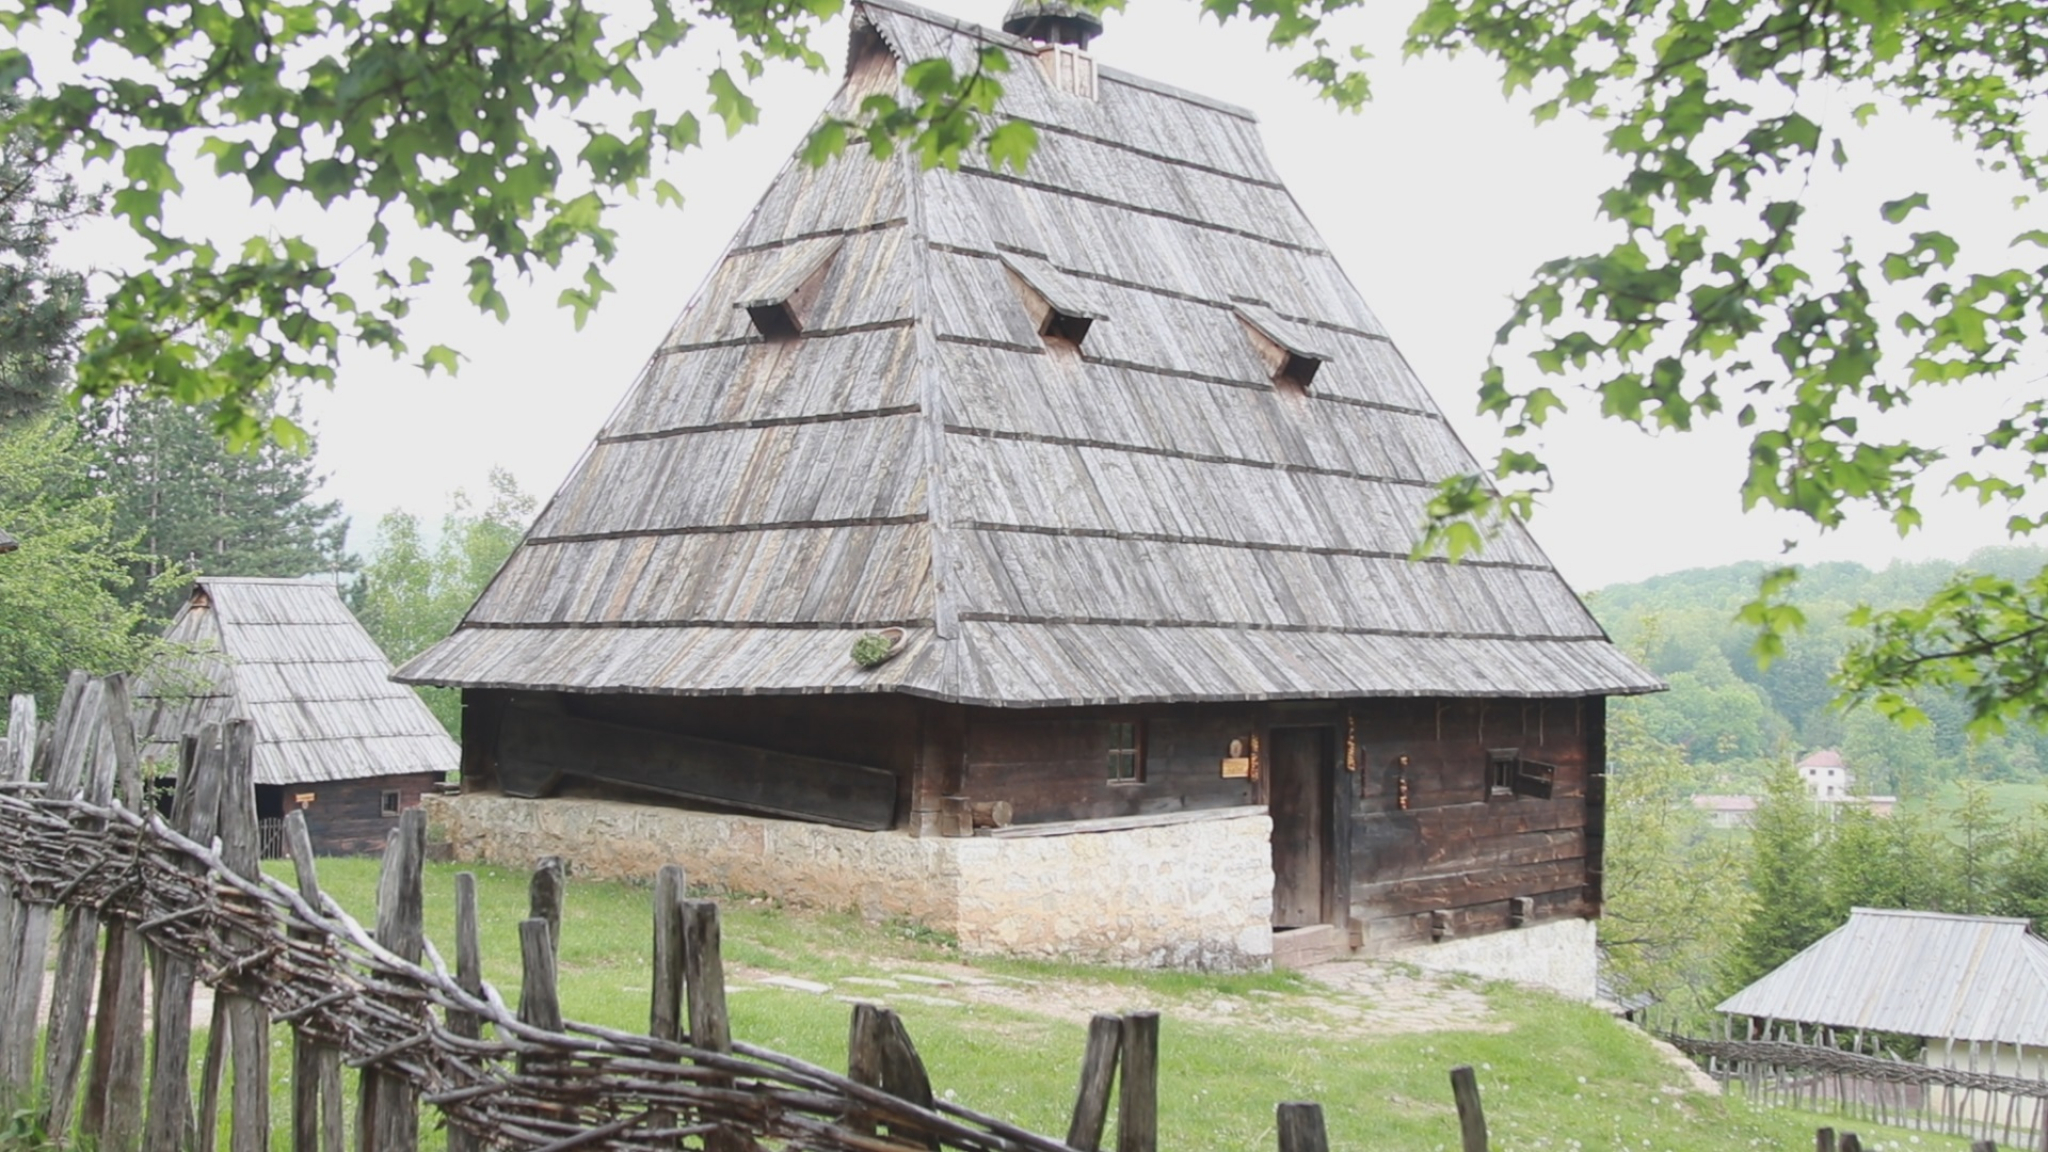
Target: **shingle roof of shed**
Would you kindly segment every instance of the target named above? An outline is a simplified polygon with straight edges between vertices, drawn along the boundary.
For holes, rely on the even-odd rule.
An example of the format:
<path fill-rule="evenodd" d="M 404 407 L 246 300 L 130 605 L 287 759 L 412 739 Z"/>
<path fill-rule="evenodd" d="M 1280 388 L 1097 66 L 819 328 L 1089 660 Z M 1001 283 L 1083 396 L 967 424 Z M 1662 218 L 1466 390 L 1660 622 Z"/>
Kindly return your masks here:
<path fill-rule="evenodd" d="M 1570 696 L 1655 690 L 1661 685 L 1618 652 L 1520 525 L 1511 525 L 1477 562 L 1412 564 L 1407 558 L 1435 482 L 1476 465 L 1269 165 L 1249 112 L 1102 67 L 1095 99 L 1061 92 L 1034 63 L 1040 45 L 888 0 L 855 3 L 854 53 L 832 115 L 852 115 L 865 94 L 894 86 L 902 63 L 937 56 L 969 68 L 982 44 L 1012 53 L 1000 112 L 1034 124 L 1040 145 L 1022 174 L 971 157 L 956 171 L 922 171 L 910 154 L 879 163 L 858 148 L 817 170 L 794 162 L 780 175 L 597 439 L 455 635 L 399 670 L 403 681 L 485 687 L 690 694 L 896 691 L 990 705 L 1359 696 Z M 822 265 L 801 338 L 763 342 L 744 310 Z M 1020 281 L 1098 316 L 1080 352 L 1048 346 L 1028 316 Z M 1306 397 L 1277 391 L 1248 325 L 1324 358 Z M 909 630 L 905 653 L 871 672 L 848 658 L 854 638 L 887 625 Z"/>
<path fill-rule="evenodd" d="M 460 750 L 415 692 L 390 680 L 391 665 L 330 584 L 286 579 L 202 578 L 165 634 L 184 649 L 151 669 L 137 693 L 137 724 L 148 759 L 174 759 L 183 735 L 206 723 L 248 717 L 256 726 L 255 777 L 259 784 L 278 785 L 457 770 Z"/>
<path fill-rule="evenodd" d="M 1848 922 L 1717 1007 L 1723 1013 L 1934 1038 L 2048 1045 L 2048 942 L 2029 934 L 2027 920 L 1856 908 Z"/>

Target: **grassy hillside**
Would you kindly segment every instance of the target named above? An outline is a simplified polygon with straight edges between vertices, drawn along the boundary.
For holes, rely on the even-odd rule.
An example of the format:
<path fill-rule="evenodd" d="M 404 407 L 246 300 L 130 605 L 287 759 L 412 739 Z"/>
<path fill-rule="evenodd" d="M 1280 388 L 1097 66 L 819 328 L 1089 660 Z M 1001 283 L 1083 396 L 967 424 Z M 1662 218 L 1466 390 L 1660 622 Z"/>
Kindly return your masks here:
<path fill-rule="evenodd" d="M 830 1066 L 844 1067 L 849 999 L 879 1000 L 900 1011 L 939 1089 L 960 1101 L 1042 1132 L 1064 1132 L 1089 1013 L 1148 1007 L 1162 1011 L 1161 1146 L 1167 1149 L 1271 1149 L 1274 1103 L 1303 1098 L 1323 1103 L 1336 1149 L 1443 1152 L 1459 1142 L 1446 1072 L 1462 1062 L 1477 1069 L 1499 1152 L 1702 1152 L 1752 1148 L 1809 1149 L 1819 1118 L 1701 1094 L 1643 1035 L 1596 1010 L 1514 987 L 1442 982 L 1360 966 L 1372 979 L 1337 987 L 1293 973 L 1230 975 L 1144 972 L 962 957 L 928 931 L 783 910 L 763 901 L 727 900 L 724 933 L 734 1035 Z M 645 1028 L 651 926 L 647 888 L 571 881 L 561 943 L 563 1002 L 570 1018 L 635 1030 Z M 500 870 L 479 869 L 486 975 L 515 1003 L 518 978 L 516 922 L 525 912 L 525 877 Z M 322 861 L 323 884 L 363 919 L 373 906 L 374 861 Z M 427 877 L 428 934 L 446 949 L 452 944 L 453 866 L 430 866 Z M 1961 1143 L 1871 1130 L 1880 1146 L 1914 1141 L 1934 1150 Z M 792 979 L 826 987 L 818 992 L 774 983 Z"/>

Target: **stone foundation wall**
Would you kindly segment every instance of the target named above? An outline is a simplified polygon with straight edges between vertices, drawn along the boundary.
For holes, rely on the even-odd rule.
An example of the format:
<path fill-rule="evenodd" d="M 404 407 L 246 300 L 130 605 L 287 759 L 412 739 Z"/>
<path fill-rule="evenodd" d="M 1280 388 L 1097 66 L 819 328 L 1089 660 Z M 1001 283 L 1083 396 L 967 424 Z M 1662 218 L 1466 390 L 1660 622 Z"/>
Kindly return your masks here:
<path fill-rule="evenodd" d="M 597 799 L 522 800 L 481 793 L 425 800 L 431 834 L 459 859 L 526 868 L 539 856 L 562 855 L 579 875 L 644 881 L 665 863 L 681 864 L 693 883 L 723 890 L 766 894 L 793 905 L 857 912 L 870 919 L 909 918 L 957 936 L 964 951 L 1050 957 L 1134 965 L 1233 969 L 1265 967 L 1272 957 L 1270 819 L 1261 811 L 1236 810 L 1172 825 L 1012 837 L 915 838 L 900 832 L 871 833 L 759 817 L 711 814 Z"/>
<path fill-rule="evenodd" d="M 1597 998 L 1596 922 L 1576 917 L 1545 921 L 1471 938 L 1458 938 L 1389 952 L 1385 959 L 1435 971 L 1464 973 L 1491 980 L 1504 980 L 1544 987 L 1585 1003 Z"/>

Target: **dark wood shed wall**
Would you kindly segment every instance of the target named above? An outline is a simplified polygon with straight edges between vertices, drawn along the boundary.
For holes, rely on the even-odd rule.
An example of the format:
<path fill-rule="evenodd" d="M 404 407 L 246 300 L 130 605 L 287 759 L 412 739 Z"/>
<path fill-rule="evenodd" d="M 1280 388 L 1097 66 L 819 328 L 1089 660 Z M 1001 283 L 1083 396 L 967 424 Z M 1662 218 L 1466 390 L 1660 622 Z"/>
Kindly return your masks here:
<path fill-rule="evenodd" d="M 418 806 L 425 792 L 441 781 L 440 773 L 417 773 L 347 780 L 314 782 L 280 786 L 258 786 L 259 815 L 267 818 L 302 809 L 315 852 L 322 856 L 367 855 L 383 852 L 389 831 L 397 826 L 399 811 Z"/>

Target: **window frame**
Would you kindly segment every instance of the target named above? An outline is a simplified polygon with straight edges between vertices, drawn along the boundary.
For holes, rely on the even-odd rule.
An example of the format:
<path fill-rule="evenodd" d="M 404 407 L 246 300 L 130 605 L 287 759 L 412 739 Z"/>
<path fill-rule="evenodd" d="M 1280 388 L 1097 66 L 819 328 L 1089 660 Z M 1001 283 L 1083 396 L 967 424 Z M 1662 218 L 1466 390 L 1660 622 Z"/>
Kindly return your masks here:
<path fill-rule="evenodd" d="M 1112 786 L 1125 787 L 1145 784 L 1146 733 L 1144 720 L 1139 717 L 1110 717 L 1105 722 L 1105 753 L 1106 783 Z M 1128 775 L 1117 775 L 1118 757 L 1128 757 Z M 1129 729 L 1128 744 L 1119 742 L 1119 728 Z"/>
<path fill-rule="evenodd" d="M 382 790 L 380 794 L 380 815 L 387 817 L 398 817 L 402 811 L 402 793 L 398 790 Z"/>
<path fill-rule="evenodd" d="M 1520 748 L 1489 748 L 1487 752 L 1488 767 L 1487 794 L 1491 799 L 1512 798 L 1519 795 L 1515 787 L 1521 756 Z"/>

